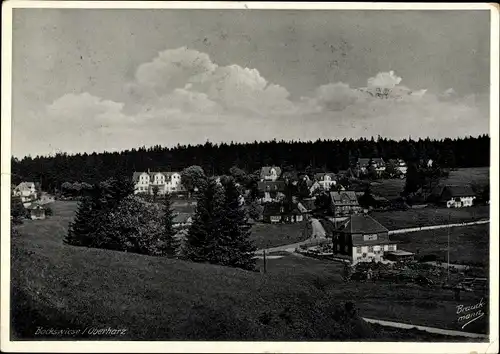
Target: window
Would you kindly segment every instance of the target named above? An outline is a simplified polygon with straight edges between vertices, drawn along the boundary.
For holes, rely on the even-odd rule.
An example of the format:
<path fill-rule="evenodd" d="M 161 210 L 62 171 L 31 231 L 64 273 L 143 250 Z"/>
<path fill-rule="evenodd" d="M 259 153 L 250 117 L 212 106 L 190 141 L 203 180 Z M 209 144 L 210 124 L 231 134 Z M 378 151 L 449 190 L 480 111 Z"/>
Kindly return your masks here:
<path fill-rule="evenodd" d="M 373 253 L 374 251 L 374 247 L 373 246 L 369 246 L 368 248 L 368 252 Z"/>
<path fill-rule="evenodd" d="M 345 251 L 346 253 L 350 250 L 349 249 L 348 245 L 345 245 Z"/>
<path fill-rule="evenodd" d="M 388 250 L 390 251 L 394 251 L 395 250 L 395 246 L 393 245 L 388 245 Z"/>
<path fill-rule="evenodd" d="M 361 254 L 362 252 L 362 248 L 358 246 L 357 248 L 356 246 L 357 254 Z"/>

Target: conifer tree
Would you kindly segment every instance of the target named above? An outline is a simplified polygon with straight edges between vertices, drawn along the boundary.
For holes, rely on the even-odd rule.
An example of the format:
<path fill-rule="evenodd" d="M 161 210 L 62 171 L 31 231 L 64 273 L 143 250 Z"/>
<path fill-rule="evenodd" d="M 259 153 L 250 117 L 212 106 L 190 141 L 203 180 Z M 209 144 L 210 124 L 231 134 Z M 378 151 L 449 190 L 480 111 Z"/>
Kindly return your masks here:
<path fill-rule="evenodd" d="M 12 196 L 11 199 L 11 208 L 12 224 L 21 224 L 23 223 L 23 219 L 26 217 L 27 213 L 25 208 L 20 197 L 16 196 Z"/>
<path fill-rule="evenodd" d="M 78 208 L 76 212 L 74 220 L 70 223 L 67 236 L 64 240 L 64 243 L 76 246 L 84 246 L 89 247 L 93 246 L 96 229 L 95 219 L 96 215 L 95 204 L 93 201 L 91 196 L 87 196 L 78 202 Z"/>
<path fill-rule="evenodd" d="M 247 270 L 254 270 L 255 266 L 255 261 L 254 256 L 255 248 L 250 239 L 250 226 L 244 209 L 240 202 L 240 194 L 234 180 L 230 179 L 225 185 L 224 192 L 224 210 L 221 224 L 222 228 L 222 236 L 218 241 L 218 247 L 219 251 L 222 255 L 221 264 L 232 267 L 241 268 Z"/>
<path fill-rule="evenodd" d="M 163 209 L 163 219 L 162 217 L 163 224 L 162 241 L 161 239 L 163 245 L 161 250 L 163 254 L 169 257 L 173 257 L 177 256 L 178 251 L 179 247 L 179 241 L 175 238 L 176 232 L 173 226 L 173 222 L 174 216 L 172 206 L 171 195 L 167 192 L 164 196 Z"/>
<path fill-rule="evenodd" d="M 196 213 L 195 213 L 192 224 L 186 236 L 186 242 L 183 255 L 186 259 L 197 262 L 206 262 L 220 265 L 221 255 L 216 241 L 222 237 L 221 223 L 223 202 L 224 197 L 221 185 L 220 187 L 214 178 L 209 178 L 202 186 L 197 201 Z"/>

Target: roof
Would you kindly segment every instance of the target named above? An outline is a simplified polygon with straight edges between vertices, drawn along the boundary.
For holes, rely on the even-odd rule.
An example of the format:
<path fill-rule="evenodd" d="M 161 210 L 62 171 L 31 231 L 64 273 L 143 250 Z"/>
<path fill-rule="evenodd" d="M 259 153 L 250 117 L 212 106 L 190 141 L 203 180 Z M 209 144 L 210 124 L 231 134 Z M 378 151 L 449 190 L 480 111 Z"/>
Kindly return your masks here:
<path fill-rule="evenodd" d="M 265 191 L 272 192 L 281 192 L 285 190 L 285 182 L 283 181 L 259 181 L 258 184 L 258 190 L 262 192 L 267 192 Z"/>
<path fill-rule="evenodd" d="M 281 174 L 281 168 L 276 166 L 265 166 L 261 168 L 261 176 L 262 178 L 265 176 L 271 175 L 271 169 L 275 168 L 277 176 L 280 176 Z"/>
<path fill-rule="evenodd" d="M 356 192 L 352 191 L 334 191 L 329 193 L 333 204 L 340 205 L 357 205 L 359 204 L 357 199 Z"/>
<path fill-rule="evenodd" d="M 294 171 L 287 171 L 282 173 L 281 178 L 284 179 L 297 180 L 298 178 L 298 173 Z"/>
<path fill-rule="evenodd" d="M 324 180 L 325 176 L 329 176 L 332 180 L 336 178 L 334 177 L 337 176 L 333 173 L 316 173 L 314 176 L 314 177 L 317 181 L 321 181 Z"/>
<path fill-rule="evenodd" d="M 270 216 L 277 215 L 281 215 L 281 204 L 275 203 L 268 203 L 264 205 L 263 214 L 264 215 Z"/>
<path fill-rule="evenodd" d="M 189 217 L 190 219 L 192 216 L 191 214 L 187 213 L 180 213 L 176 215 L 175 215 L 173 219 L 173 223 L 185 223 L 189 221 Z"/>
<path fill-rule="evenodd" d="M 24 207 L 28 210 L 40 209 L 44 209 L 44 207 L 37 202 L 33 202 L 28 205 Z"/>
<path fill-rule="evenodd" d="M 356 214 L 348 216 L 348 219 L 341 223 L 338 229 L 353 234 L 372 234 L 384 232 L 388 232 L 388 229 L 386 228 L 373 218 L 366 214 Z"/>
<path fill-rule="evenodd" d="M 25 190 L 30 189 L 35 187 L 35 186 L 34 182 L 22 182 L 15 188 L 21 190 Z"/>
<path fill-rule="evenodd" d="M 444 187 L 441 194 L 441 195 L 446 198 L 451 197 L 451 198 L 456 197 L 470 197 L 475 196 L 475 194 L 470 185 L 464 185 L 460 186 L 456 185 L 449 185 Z"/>
<path fill-rule="evenodd" d="M 176 174 L 180 174 L 180 172 L 149 172 L 146 171 L 142 172 L 134 172 L 132 177 L 133 181 L 133 182 L 137 182 L 142 174 L 147 174 L 152 178 L 157 174 L 162 174 L 168 179 L 172 177 L 172 175 Z"/>
<path fill-rule="evenodd" d="M 384 160 L 383 159 L 379 157 L 374 157 L 376 158 L 358 158 L 358 164 L 361 166 L 368 166 L 368 165 L 371 159 L 374 162 L 372 163 L 380 164 L 384 164 Z"/>

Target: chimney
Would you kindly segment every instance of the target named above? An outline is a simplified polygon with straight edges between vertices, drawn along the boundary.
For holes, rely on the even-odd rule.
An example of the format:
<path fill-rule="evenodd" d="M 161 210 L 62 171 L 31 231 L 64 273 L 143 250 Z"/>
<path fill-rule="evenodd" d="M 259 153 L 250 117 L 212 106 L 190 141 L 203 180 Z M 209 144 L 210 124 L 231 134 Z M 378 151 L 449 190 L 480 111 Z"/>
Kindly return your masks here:
<path fill-rule="evenodd" d="M 148 167 L 148 174 L 150 174 L 150 169 Z"/>

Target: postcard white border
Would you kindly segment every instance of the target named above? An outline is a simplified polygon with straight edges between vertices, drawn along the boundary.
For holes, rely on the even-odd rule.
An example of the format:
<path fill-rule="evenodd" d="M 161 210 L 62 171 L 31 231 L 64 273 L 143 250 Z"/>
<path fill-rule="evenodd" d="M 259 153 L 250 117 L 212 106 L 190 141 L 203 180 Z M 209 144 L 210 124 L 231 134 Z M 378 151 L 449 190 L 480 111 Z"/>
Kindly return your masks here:
<path fill-rule="evenodd" d="M 97 1 L 93 2 L 77 1 L 12 1 L 2 2 L 2 86 L 1 109 L 1 219 L 1 347 L 1 351 L 16 352 L 149 352 L 153 353 L 168 352 L 244 353 L 263 352 L 320 353 L 497 353 L 499 349 L 498 338 L 499 327 L 498 318 L 498 249 L 499 245 L 498 232 L 499 190 L 498 182 L 499 140 L 499 10 L 498 4 L 477 3 L 332 3 L 296 2 L 292 3 L 264 2 L 183 2 Z M 10 341 L 9 315 L 10 291 L 10 207 L 9 196 L 10 192 L 11 124 L 12 10 L 16 8 L 115 9 L 244 9 L 331 10 L 485 10 L 491 13 L 491 55 L 490 126 L 491 148 L 490 183 L 491 196 L 490 243 L 490 343 L 425 343 L 321 342 L 124 342 L 108 342 L 96 341 L 60 342 L 44 341 L 14 342 Z"/>

